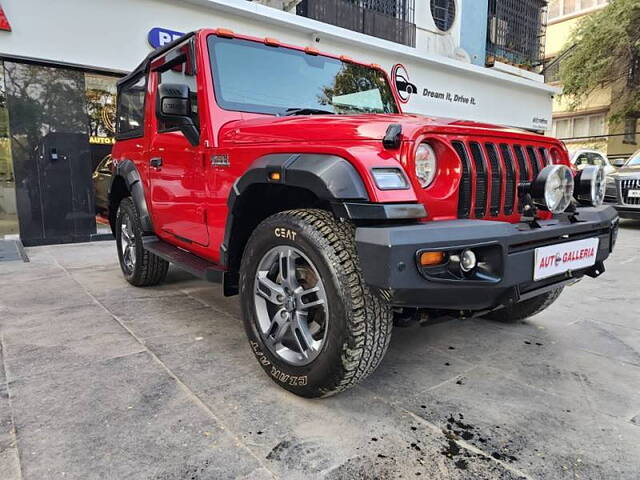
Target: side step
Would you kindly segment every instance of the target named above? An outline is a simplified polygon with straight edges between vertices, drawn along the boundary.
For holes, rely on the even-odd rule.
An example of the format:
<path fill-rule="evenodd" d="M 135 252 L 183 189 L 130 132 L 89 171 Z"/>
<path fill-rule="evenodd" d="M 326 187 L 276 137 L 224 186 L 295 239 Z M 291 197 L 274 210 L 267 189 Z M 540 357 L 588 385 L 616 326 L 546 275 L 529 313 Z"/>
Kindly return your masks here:
<path fill-rule="evenodd" d="M 210 282 L 219 283 L 223 281 L 225 271 L 219 266 L 177 247 L 163 241 L 154 235 L 143 237 L 143 244 L 145 249 L 153 253 L 159 257 L 200 278 Z"/>

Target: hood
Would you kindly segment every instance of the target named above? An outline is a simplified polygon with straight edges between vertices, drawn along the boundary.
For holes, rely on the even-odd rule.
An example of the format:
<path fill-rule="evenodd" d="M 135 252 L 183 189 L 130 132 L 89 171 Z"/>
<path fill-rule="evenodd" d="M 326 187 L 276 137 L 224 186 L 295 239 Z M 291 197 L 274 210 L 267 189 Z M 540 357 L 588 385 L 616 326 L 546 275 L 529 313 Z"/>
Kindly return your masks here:
<path fill-rule="evenodd" d="M 401 114 L 371 114 L 369 115 L 312 115 L 279 117 L 267 116 L 230 122 L 224 126 L 221 132 L 221 138 L 224 142 L 237 143 L 285 143 L 314 142 L 367 141 L 382 140 L 389 125 L 394 123 L 402 125 L 404 138 L 414 139 L 418 134 L 427 132 L 456 135 L 478 135 L 514 138 L 521 138 L 525 141 L 556 143 L 555 139 L 531 133 L 521 130 L 474 122 L 435 117 Z"/>
<path fill-rule="evenodd" d="M 640 177 L 640 165 L 635 165 L 631 166 L 626 166 L 620 168 L 614 173 L 610 175 L 615 178 L 636 177 Z"/>

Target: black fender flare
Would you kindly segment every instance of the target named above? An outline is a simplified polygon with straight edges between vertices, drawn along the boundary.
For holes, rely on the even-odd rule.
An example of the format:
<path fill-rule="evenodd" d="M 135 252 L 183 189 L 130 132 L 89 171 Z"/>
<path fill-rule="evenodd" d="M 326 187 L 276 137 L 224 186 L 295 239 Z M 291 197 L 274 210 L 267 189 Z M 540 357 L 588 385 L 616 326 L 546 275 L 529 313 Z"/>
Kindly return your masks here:
<path fill-rule="evenodd" d="M 342 202 L 369 202 L 369 197 L 362 178 L 353 165 L 342 157 L 328 154 L 302 153 L 286 153 L 282 154 L 270 154 L 257 158 L 241 177 L 237 179 L 230 193 L 228 200 L 229 211 L 225 231 L 224 241 L 221 247 L 221 255 L 222 263 L 226 266 L 228 258 L 227 252 L 233 229 L 233 223 L 237 213 L 236 208 L 240 197 L 251 186 L 257 184 L 278 184 L 299 187 L 310 191 L 319 199 L 334 204 Z M 279 180 L 275 181 L 269 176 L 274 173 L 279 173 Z"/>
<path fill-rule="evenodd" d="M 304 188 L 315 194 L 319 199 L 329 201 L 369 201 L 369 196 L 361 177 L 353 165 L 343 158 L 338 156 L 325 154 L 296 154 L 269 154 L 258 158 L 236 182 L 228 200 L 228 206 L 232 209 L 238 197 L 251 185 L 258 183 L 276 183 Z M 277 181 L 272 181 L 269 175 L 275 172 L 279 173 L 281 178 Z"/>
<path fill-rule="evenodd" d="M 153 226 L 145 197 L 143 184 L 140 173 L 136 167 L 134 162 L 128 159 L 117 162 L 115 166 L 111 183 L 109 190 L 109 203 L 111 206 L 113 202 L 112 195 L 112 187 L 117 178 L 122 178 L 136 206 L 144 233 L 153 233 Z"/>

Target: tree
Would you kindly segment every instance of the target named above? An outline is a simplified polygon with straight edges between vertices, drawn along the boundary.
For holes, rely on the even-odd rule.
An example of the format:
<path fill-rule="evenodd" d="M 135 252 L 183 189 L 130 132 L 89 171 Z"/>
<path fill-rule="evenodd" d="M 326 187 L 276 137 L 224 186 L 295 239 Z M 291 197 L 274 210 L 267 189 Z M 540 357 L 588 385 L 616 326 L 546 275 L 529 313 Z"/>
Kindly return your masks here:
<path fill-rule="evenodd" d="M 610 120 L 615 123 L 625 119 L 640 117 L 640 2 L 636 0 L 611 0 L 610 4 L 602 10 L 582 18 L 570 38 L 566 50 L 571 50 L 560 65 L 560 75 L 564 89 L 563 94 L 569 98 L 571 107 L 575 108 L 591 93 L 600 88 L 611 87 L 613 100 L 610 112 Z"/>

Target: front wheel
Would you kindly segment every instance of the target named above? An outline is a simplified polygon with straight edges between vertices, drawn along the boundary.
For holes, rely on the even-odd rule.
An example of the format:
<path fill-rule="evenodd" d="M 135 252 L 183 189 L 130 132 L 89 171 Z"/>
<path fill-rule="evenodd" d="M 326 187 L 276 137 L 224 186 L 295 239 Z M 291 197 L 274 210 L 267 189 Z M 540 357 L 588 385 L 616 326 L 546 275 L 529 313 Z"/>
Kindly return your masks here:
<path fill-rule="evenodd" d="M 329 396 L 353 386 L 375 370 L 385 353 L 390 340 L 392 325 L 392 312 L 388 303 L 364 284 L 354 243 L 354 229 L 350 223 L 339 223 L 330 213 L 320 210 L 292 210 L 269 217 L 256 228 L 246 246 L 240 272 L 241 303 L 246 331 L 253 351 L 262 367 L 273 380 L 284 388 L 304 397 Z"/>
<path fill-rule="evenodd" d="M 556 289 L 524 301 L 517 303 L 512 306 L 499 309 L 485 315 L 485 318 L 506 323 L 514 323 L 535 315 L 543 311 L 556 301 L 562 292 L 564 287 L 560 287 Z"/>

